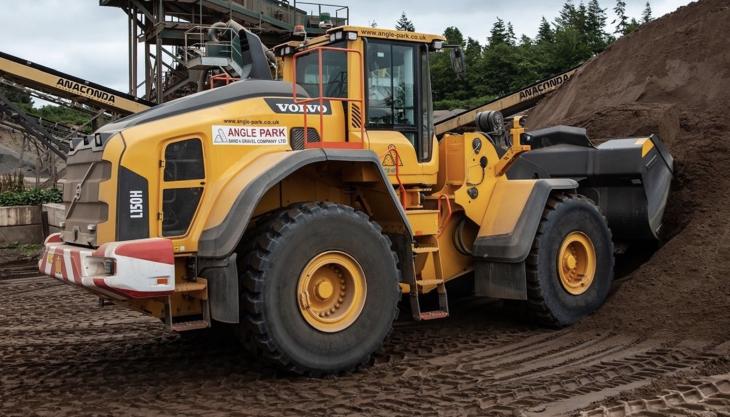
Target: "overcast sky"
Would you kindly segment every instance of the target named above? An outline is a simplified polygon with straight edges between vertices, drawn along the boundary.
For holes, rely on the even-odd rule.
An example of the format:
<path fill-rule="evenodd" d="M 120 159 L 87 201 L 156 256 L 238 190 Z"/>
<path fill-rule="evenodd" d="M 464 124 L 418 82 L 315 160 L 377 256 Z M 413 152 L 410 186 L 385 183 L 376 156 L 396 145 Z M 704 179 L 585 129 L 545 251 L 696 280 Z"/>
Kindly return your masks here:
<path fill-rule="evenodd" d="M 97 0 L 0 0 L 3 11 L 0 15 L 0 50 L 122 91 L 127 91 L 127 23 L 125 14 L 118 8 L 99 6 Z M 533 38 L 542 15 L 552 21 L 565 0 L 370 0 L 366 1 L 328 0 L 322 2 L 349 5 L 351 24 L 366 25 L 374 21 L 379 27 L 392 28 L 403 10 L 414 23 L 417 30 L 422 32 L 441 33 L 448 26 L 458 26 L 463 33 L 484 43 L 490 28 L 498 16 L 513 23 L 517 35 L 525 34 Z M 690 2 L 690 0 L 650 0 L 655 18 Z M 626 0 L 629 16 L 638 18 L 645 5 L 645 0 Z M 608 9 L 610 22 L 613 18 L 612 9 L 616 0 L 600 0 L 601 6 Z"/>

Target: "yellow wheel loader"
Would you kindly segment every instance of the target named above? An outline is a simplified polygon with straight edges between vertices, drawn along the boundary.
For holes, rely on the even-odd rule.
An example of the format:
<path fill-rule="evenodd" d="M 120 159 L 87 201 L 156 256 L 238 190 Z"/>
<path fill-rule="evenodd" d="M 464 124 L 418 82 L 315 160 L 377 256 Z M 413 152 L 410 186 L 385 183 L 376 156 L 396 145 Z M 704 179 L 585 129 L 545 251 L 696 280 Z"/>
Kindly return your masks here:
<path fill-rule="evenodd" d="M 246 349 L 293 372 L 316 375 L 344 372 L 366 364 L 388 335 L 403 300 L 416 321 L 448 317 L 447 282 L 461 278 L 473 280 L 474 296 L 523 301 L 538 321 L 550 326 L 567 326 L 598 309 L 611 287 L 616 244 L 657 238 L 672 176 L 672 158 L 657 136 L 612 140 L 594 147 L 582 129 L 561 126 L 526 133 L 518 116 L 506 122 L 497 111 L 478 114 L 475 131 L 434 136 L 428 57 L 444 47 L 443 36 L 348 26 L 331 29 L 325 36 L 286 43 L 268 52 L 253 33 L 240 29 L 245 80 L 160 105 L 109 124 L 74 144 L 63 182 L 67 216 L 61 233 L 48 236 L 39 267 L 44 274 L 86 289 L 109 301 L 158 317 L 175 332 L 231 324 Z M 282 80 L 272 80 L 272 64 Z"/>

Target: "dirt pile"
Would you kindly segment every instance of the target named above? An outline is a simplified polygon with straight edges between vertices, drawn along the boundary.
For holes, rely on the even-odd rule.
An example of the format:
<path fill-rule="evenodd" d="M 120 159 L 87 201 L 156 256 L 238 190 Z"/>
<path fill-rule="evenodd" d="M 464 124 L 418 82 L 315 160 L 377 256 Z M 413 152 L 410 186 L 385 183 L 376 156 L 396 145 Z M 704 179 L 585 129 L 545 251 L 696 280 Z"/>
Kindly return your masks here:
<path fill-rule="evenodd" d="M 569 83 L 539 105 L 530 115 L 528 122 L 530 130 L 562 123 L 585 127 L 592 138 L 639 136 L 658 133 L 675 157 L 675 178 L 665 218 L 665 233 L 670 240 L 654 254 L 650 260 L 634 271 L 601 311 L 580 325 L 588 327 L 611 327 L 640 332 L 668 332 L 676 336 L 721 339 L 730 336 L 730 22 L 730 2 L 726 0 L 703 0 L 684 7 L 643 27 L 638 31 L 619 40 L 604 52 L 584 65 Z"/>

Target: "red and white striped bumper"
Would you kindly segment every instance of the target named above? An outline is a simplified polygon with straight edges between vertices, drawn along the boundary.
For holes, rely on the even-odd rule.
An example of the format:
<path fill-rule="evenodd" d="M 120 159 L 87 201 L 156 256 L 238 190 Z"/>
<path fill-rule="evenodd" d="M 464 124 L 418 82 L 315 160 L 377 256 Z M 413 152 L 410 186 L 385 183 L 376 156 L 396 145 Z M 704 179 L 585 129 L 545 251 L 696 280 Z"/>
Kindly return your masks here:
<path fill-rule="evenodd" d="M 123 300 L 158 297 L 173 294 L 175 287 L 174 255 L 172 243 L 169 239 L 156 238 L 106 243 L 95 249 L 90 249 L 64 244 L 59 234 L 52 234 L 46 239 L 44 252 L 39 261 L 40 272 L 68 283 L 78 285 L 110 298 Z"/>

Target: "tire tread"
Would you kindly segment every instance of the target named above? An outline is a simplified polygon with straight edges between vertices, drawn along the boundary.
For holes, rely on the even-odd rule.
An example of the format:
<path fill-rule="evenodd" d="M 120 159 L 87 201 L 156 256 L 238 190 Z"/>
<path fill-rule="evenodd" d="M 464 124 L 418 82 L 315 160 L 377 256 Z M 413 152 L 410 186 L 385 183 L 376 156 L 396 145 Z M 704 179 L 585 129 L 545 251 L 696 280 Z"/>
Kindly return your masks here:
<path fill-rule="evenodd" d="M 608 224 L 605 218 L 593 201 L 582 195 L 577 194 L 555 193 L 550 197 L 542 214 L 541 220 L 529 254 L 526 260 L 527 293 L 528 297 L 527 303 L 528 309 L 536 321 L 545 326 L 558 328 L 565 326 L 552 313 L 547 304 L 544 289 L 541 287 L 538 275 L 538 263 L 541 239 L 545 233 L 557 219 L 558 214 L 558 210 L 561 205 L 566 204 L 571 200 L 577 200 L 589 204 L 598 212 L 605 223 Z M 613 254 L 613 241 L 610 229 L 608 229 L 610 250 Z M 613 256 L 611 259 L 611 268 L 613 271 L 614 261 Z"/>
<path fill-rule="evenodd" d="M 365 214 L 349 206 L 327 202 L 295 204 L 272 215 L 265 221 L 257 223 L 248 236 L 254 237 L 254 244 L 244 246 L 244 250 L 250 251 L 245 256 L 246 261 L 239 275 L 242 282 L 241 291 L 242 326 L 245 330 L 242 336 L 244 346 L 253 353 L 278 367 L 297 374 L 318 377 L 325 374 L 321 370 L 306 368 L 296 364 L 286 355 L 283 350 L 269 334 L 263 315 L 263 289 L 265 272 L 272 261 L 269 257 L 282 242 L 282 238 L 285 234 L 308 216 L 322 216 L 330 214 L 337 214 L 350 216 L 360 222 L 365 222 L 377 232 L 383 244 L 390 249 L 396 269 L 398 264 L 396 254 L 392 249 L 392 244 L 389 238 L 382 232 L 382 228 Z M 371 353 L 361 358 L 353 368 L 340 370 L 333 373 L 340 374 L 354 371 L 371 363 L 373 354 Z M 384 341 L 388 338 L 392 331 L 394 322 L 399 312 L 398 303 L 394 303 L 388 330 Z M 400 292 L 396 281 L 394 291 Z M 382 348 L 382 342 L 376 351 Z"/>

